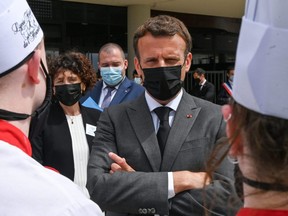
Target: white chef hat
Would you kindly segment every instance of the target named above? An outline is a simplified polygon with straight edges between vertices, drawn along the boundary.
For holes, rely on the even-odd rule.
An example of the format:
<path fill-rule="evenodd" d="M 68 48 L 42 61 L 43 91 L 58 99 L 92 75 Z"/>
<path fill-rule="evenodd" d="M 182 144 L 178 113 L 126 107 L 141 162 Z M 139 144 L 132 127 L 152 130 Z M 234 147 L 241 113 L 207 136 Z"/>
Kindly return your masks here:
<path fill-rule="evenodd" d="M 281 118 L 288 119 L 288 31 L 288 0 L 246 0 L 245 14 L 242 19 L 241 29 L 238 43 L 236 59 L 235 73 L 233 85 L 233 98 L 240 104 L 247 108 L 262 114 Z"/>
<path fill-rule="evenodd" d="M 43 32 L 39 25 L 26 0 L 1 0 L 0 3 L 0 69 L 0 77 L 6 74 L 17 67 L 36 47 L 40 42 L 43 37 Z"/>

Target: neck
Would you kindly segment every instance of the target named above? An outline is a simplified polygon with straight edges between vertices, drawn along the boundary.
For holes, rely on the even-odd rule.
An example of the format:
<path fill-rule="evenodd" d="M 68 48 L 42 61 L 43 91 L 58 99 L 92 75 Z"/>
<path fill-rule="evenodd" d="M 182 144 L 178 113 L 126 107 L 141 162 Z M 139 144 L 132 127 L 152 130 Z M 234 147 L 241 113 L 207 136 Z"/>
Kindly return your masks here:
<path fill-rule="evenodd" d="M 28 137 L 30 124 L 31 120 L 31 117 L 28 118 L 24 120 L 18 121 L 8 121 L 10 124 L 18 128 Z"/>
<path fill-rule="evenodd" d="M 265 191 L 254 188 L 245 184 L 243 185 L 244 195 L 244 207 L 247 208 L 268 209 L 287 209 L 288 211 L 288 201 L 287 196 L 288 198 L 288 194 L 287 192 L 269 191 Z"/>
<path fill-rule="evenodd" d="M 250 169 L 243 170 L 243 174 L 242 179 L 243 183 L 244 201 L 244 207 L 248 208 L 267 209 L 288 209 L 288 186 L 280 184 L 273 183 L 263 176 L 257 178 L 255 175 L 255 170 L 254 172 L 251 165 Z M 252 161 L 246 160 L 246 165 Z M 242 161 L 241 165 L 243 165 Z"/>
<path fill-rule="evenodd" d="M 71 116 L 75 116 L 80 114 L 81 113 L 80 108 L 79 102 L 75 103 L 74 105 L 70 106 L 66 106 L 60 103 L 60 104 L 63 109 L 65 114 Z"/>
<path fill-rule="evenodd" d="M 248 208 L 267 209 L 288 209 L 288 191 L 282 190 L 278 190 L 279 188 L 285 185 L 276 185 L 272 183 L 273 181 L 265 175 L 265 170 L 261 172 L 255 170 L 255 165 L 252 160 L 248 159 L 251 157 L 245 157 L 244 155 L 251 155 L 251 154 L 245 145 L 242 150 L 244 154 L 241 156 L 237 157 L 239 163 L 239 167 L 242 173 L 243 178 L 244 207 Z"/>

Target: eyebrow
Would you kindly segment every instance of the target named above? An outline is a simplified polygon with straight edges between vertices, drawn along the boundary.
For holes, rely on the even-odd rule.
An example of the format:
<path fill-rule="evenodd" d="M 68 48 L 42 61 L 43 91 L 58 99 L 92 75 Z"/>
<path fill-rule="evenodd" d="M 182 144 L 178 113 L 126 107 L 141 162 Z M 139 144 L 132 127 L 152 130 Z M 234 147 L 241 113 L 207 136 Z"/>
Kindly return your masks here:
<path fill-rule="evenodd" d="M 149 57 L 143 60 L 146 62 L 150 61 L 154 60 L 157 60 L 159 58 L 153 57 Z"/>
<path fill-rule="evenodd" d="M 111 62 L 104 62 L 99 65 L 105 65 L 116 64 L 120 64 L 123 62 L 119 61 L 116 61 L 118 62 L 115 61 Z"/>

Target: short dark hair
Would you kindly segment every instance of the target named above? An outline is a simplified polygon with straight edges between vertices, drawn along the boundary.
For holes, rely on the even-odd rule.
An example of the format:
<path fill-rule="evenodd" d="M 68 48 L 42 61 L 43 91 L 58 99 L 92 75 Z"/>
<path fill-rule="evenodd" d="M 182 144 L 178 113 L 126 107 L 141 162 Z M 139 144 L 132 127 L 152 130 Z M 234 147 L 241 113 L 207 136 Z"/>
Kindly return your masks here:
<path fill-rule="evenodd" d="M 235 68 L 235 66 L 233 65 L 229 65 L 227 68 L 226 73 L 229 74 L 231 70 L 234 70 Z"/>
<path fill-rule="evenodd" d="M 84 94 L 89 90 L 93 88 L 96 82 L 96 72 L 94 68 L 93 67 L 92 63 L 83 53 L 75 51 L 68 51 L 56 57 L 51 59 L 48 61 L 49 73 L 51 77 L 53 82 L 56 75 L 60 72 L 62 72 L 68 70 L 72 71 L 73 73 L 78 75 L 83 83 L 85 84 L 86 88 L 84 92 L 82 93 Z"/>
<path fill-rule="evenodd" d="M 194 73 L 196 73 L 200 75 L 203 75 L 201 74 L 205 75 L 206 73 L 206 71 L 204 69 L 200 68 L 196 68 L 194 71 Z"/>
<path fill-rule="evenodd" d="M 120 52 L 123 59 L 123 60 L 127 59 L 125 58 L 125 54 L 121 46 L 115 43 L 108 43 L 104 44 L 99 50 L 98 57 L 98 62 L 100 62 L 100 54 L 101 52 L 105 52 L 108 53 L 112 51 L 110 50 L 117 49 L 120 51 Z"/>
<path fill-rule="evenodd" d="M 140 60 L 139 52 L 138 47 L 138 42 L 140 38 L 144 36 L 148 33 L 151 33 L 154 37 L 169 36 L 173 36 L 177 34 L 185 41 L 186 45 L 186 47 L 184 55 L 186 55 L 191 51 L 192 47 L 192 41 L 191 36 L 188 30 L 182 21 L 174 17 L 166 15 L 160 15 L 158 16 L 152 17 L 147 20 L 143 25 L 139 26 L 135 33 L 134 32 L 133 42 L 133 46 L 136 57 Z"/>

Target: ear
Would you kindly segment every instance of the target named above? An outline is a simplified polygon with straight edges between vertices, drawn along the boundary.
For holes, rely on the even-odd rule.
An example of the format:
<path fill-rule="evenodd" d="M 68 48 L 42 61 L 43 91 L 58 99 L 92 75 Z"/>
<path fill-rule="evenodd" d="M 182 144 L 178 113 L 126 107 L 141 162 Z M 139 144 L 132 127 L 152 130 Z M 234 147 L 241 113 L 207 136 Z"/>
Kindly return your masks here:
<path fill-rule="evenodd" d="M 86 88 L 85 84 L 82 82 L 81 83 L 81 93 L 85 92 Z"/>
<path fill-rule="evenodd" d="M 185 62 L 185 72 L 187 73 L 190 69 L 191 64 L 192 60 L 193 57 L 191 52 L 189 52 L 186 57 Z"/>
<path fill-rule="evenodd" d="M 124 61 L 124 69 L 126 70 L 128 67 L 128 60 L 126 58 Z"/>
<path fill-rule="evenodd" d="M 28 66 L 28 71 L 29 77 L 32 81 L 33 83 L 38 84 L 40 83 L 40 80 L 38 76 L 39 74 L 40 63 L 41 57 L 41 53 L 39 49 L 37 49 L 31 59 L 27 62 Z"/>
<path fill-rule="evenodd" d="M 137 74 L 143 78 L 144 76 L 143 72 L 141 68 L 140 63 L 137 57 L 134 57 L 134 67 L 137 72 Z"/>
<path fill-rule="evenodd" d="M 183 67 L 181 69 L 181 78 L 179 78 L 183 81 L 185 80 L 186 74 L 190 69 L 192 58 L 192 53 L 189 52 L 186 56 L 186 59 L 185 59 Z"/>
<path fill-rule="evenodd" d="M 224 121 L 228 122 L 227 123 L 228 125 L 229 119 L 230 121 L 232 111 L 232 107 L 229 105 L 223 105 L 222 108 L 222 113 Z"/>
<path fill-rule="evenodd" d="M 54 84 L 52 88 L 53 90 L 53 95 L 57 94 L 56 93 L 56 90 Z"/>
<path fill-rule="evenodd" d="M 233 143 L 230 143 L 231 146 L 228 154 L 235 157 L 243 152 L 243 148 L 241 138 L 241 134 L 237 134 L 237 137 L 234 138 L 235 134 L 235 127 L 236 127 L 231 120 L 232 114 L 232 107 L 229 105 L 223 105 L 222 108 L 222 112 L 224 120 L 225 122 L 226 120 L 226 134 L 229 139 L 233 137 L 234 140 Z"/>

